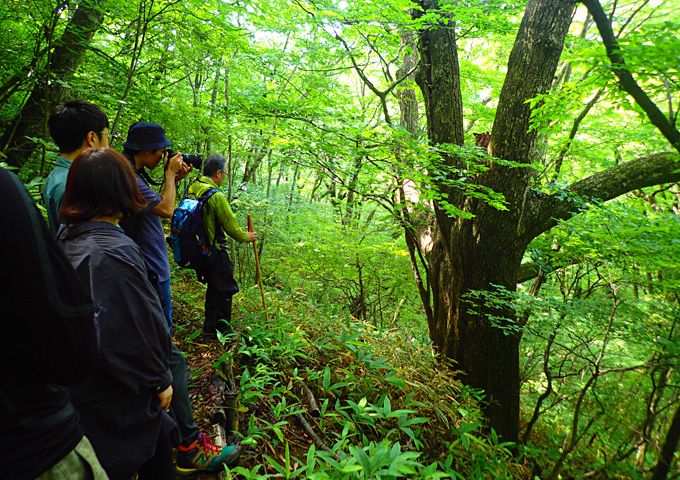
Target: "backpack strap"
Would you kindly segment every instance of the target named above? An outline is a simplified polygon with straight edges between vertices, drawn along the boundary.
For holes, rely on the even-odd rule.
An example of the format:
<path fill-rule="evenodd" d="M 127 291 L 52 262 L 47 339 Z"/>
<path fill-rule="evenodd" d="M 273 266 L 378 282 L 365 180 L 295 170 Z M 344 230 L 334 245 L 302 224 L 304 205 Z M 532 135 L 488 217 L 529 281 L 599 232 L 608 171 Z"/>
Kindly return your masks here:
<path fill-rule="evenodd" d="M 205 213 L 209 214 L 208 200 L 219 190 L 216 189 L 211 187 L 201 195 L 198 199 L 198 200 L 202 207 L 205 207 Z"/>
<path fill-rule="evenodd" d="M 199 177 L 197 177 L 192 181 L 191 182 L 187 181 L 184 190 L 183 199 L 190 198 L 190 197 L 195 199 L 196 198 L 195 194 L 189 194 L 188 191 L 190 187 L 191 186 L 199 182 Z"/>
<path fill-rule="evenodd" d="M 217 189 L 210 187 L 207 191 L 202 194 L 199 200 L 201 200 L 207 202 L 207 201 L 212 195 L 218 191 Z"/>
<path fill-rule="evenodd" d="M 0 405 L 2 405 L 4 412 L 15 419 L 19 418 L 19 424 L 26 430 L 33 430 L 46 427 L 57 424 L 75 413 L 74 407 L 70 401 L 58 410 L 44 417 L 37 418 L 29 415 L 21 417 L 17 408 L 7 395 L 0 389 Z"/>
<path fill-rule="evenodd" d="M 195 194 L 191 194 L 192 197 L 200 201 L 205 197 L 206 202 L 212 195 L 218 191 L 217 189 L 211 187 L 203 193 L 200 197 L 196 198 Z M 186 184 L 184 191 L 183 198 L 189 198 L 189 192 L 188 194 L 189 187 L 195 183 L 199 183 L 198 179 L 193 182 Z"/>

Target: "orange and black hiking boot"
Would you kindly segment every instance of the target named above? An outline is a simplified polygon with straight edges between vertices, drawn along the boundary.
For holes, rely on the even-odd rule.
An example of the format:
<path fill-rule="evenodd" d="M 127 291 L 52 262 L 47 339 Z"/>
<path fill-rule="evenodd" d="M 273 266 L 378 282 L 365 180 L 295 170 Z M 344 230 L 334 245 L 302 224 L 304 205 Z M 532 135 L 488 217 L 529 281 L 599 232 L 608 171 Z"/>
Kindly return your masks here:
<path fill-rule="evenodd" d="M 242 451 L 240 445 L 229 445 L 224 447 L 220 447 L 213 444 L 209 437 L 199 432 L 197 439 L 189 446 L 179 446 L 176 458 L 176 471 L 179 476 L 190 475 L 201 473 L 212 473 L 223 469 L 223 465 L 232 466 L 236 464 Z"/>

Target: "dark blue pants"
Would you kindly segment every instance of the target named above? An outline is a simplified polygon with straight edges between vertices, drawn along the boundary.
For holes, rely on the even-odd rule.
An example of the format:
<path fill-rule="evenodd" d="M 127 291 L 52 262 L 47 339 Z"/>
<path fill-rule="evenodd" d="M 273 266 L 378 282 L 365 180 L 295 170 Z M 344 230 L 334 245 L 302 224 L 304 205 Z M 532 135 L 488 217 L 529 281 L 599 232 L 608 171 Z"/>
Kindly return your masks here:
<path fill-rule="evenodd" d="M 173 323 L 172 308 L 171 295 L 170 284 L 170 280 L 169 280 L 165 282 L 159 282 L 159 288 L 158 293 L 160 294 L 161 302 L 163 309 L 170 331 L 172 336 L 172 327 Z"/>

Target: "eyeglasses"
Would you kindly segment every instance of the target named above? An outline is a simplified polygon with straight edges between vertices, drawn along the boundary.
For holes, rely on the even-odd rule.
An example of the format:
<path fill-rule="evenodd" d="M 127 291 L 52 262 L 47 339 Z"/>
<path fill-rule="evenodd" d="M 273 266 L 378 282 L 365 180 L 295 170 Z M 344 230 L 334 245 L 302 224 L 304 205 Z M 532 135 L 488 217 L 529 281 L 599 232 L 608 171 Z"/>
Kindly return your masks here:
<path fill-rule="evenodd" d="M 109 145 L 112 145 L 121 137 L 117 134 L 112 134 L 108 132 L 103 132 L 105 131 L 101 132 L 99 136 L 105 135 L 108 136 L 108 141 Z"/>

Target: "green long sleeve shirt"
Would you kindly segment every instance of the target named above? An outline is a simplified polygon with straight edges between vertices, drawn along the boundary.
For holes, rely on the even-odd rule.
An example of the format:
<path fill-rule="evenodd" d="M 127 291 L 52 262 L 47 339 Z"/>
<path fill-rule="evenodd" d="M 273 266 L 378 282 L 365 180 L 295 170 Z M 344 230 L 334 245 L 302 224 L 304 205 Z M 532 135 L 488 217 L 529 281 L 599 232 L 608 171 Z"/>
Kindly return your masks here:
<path fill-rule="evenodd" d="M 218 226 L 228 236 L 241 243 L 246 242 L 248 233 L 240 228 L 233 212 L 226 197 L 220 190 L 213 180 L 207 177 L 201 177 L 198 181 L 189 186 L 188 195 L 198 198 L 210 188 L 214 188 L 219 190 L 209 198 L 203 210 L 203 224 L 207 242 L 212 245 L 216 245 L 217 249 L 222 249 L 219 240 L 220 234 L 216 242 L 216 227 Z"/>

